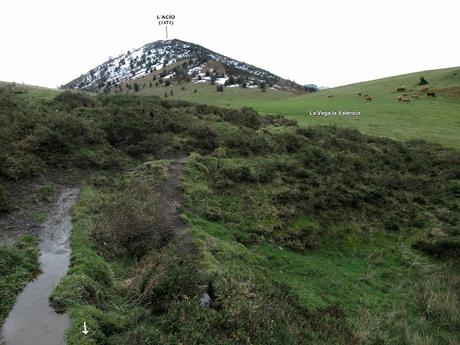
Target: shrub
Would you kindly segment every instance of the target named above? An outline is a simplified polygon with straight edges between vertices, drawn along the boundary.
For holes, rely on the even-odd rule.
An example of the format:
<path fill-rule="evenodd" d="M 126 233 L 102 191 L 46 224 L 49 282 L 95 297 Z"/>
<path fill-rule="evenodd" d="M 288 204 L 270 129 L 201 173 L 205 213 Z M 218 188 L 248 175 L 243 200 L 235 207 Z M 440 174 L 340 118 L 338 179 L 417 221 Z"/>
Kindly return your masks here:
<path fill-rule="evenodd" d="M 208 152 L 210 152 L 219 147 L 219 137 L 217 132 L 212 128 L 204 124 L 197 124 L 190 127 L 187 132 L 191 137 L 189 144 L 194 148 L 202 149 Z"/>
<path fill-rule="evenodd" d="M 216 91 L 221 92 L 225 91 L 224 90 L 224 86 L 219 84 L 219 85 L 216 86 Z"/>
<path fill-rule="evenodd" d="M 445 258 L 460 259 L 460 239 L 457 237 L 449 237 L 447 238 L 438 239 L 430 240 L 419 240 L 414 244 L 414 248 L 424 252 L 429 255 L 439 258 Z"/>
<path fill-rule="evenodd" d="M 270 150 L 269 144 L 268 143 L 263 136 L 251 130 L 242 127 L 239 131 L 233 131 L 225 135 L 224 140 L 224 145 L 232 151 L 232 152 L 243 155 L 255 154 L 267 152 Z"/>
<path fill-rule="evenodd" d="M 263 122 L 263 117 L 251 108 L 244 107 L 238 111 L 232 110 L 226 111 L 223 116 L 224 120 L 238 125 L 243 126 L 254 129 L 258 129 L 262 126 Z"/>
<path fill-rule="evenodd" d="M 94 238 L 98 244 L 98 247 L 104 256 L 109 257 L 128 255 L 139 258 L 152 248 L 160 248 L 170 241 L 173 235 L 173 230 L 168 217 L 168 204 L 159 193 L 152 191 L 150 187 L 145 183 L 137 181 L 133 181 L 127 185 L 123 191 L 106 200 L 98 207 L 99 211 L 99 215 L 93 227 L 92 232 Z"/>
<path fill-rule="evenodd" d="M 168 310 L 171 303 L 180 299 L 187 297 L 194 297 L 198 295 L 200 291 L 200 286 L 203 282 L 197 267 L 197 262 L 187 253 L 180 251 L 172 246 L 166 246 L 153 255 L 148 256 L 140 262 L 127 288 L 131 301 L 134 303 L 146 306 L 155 313 L 160 313 Z"/>
<path fill-rule="evenodd" d="M 87 95 L 79 92 L 70 91 L 66 90 L 58 95 L 54 98 L 54 104 L 61 105 L 64 109 L 69 110 L 79 107 L 94 107 L 97 103 Z"/>
<path fill-rule="evenodd" d="M 420 81 L 419 81 L 418 85 L 427 85 L 428 83 L 428 82 L 424 77 L 420 77 Z"/>

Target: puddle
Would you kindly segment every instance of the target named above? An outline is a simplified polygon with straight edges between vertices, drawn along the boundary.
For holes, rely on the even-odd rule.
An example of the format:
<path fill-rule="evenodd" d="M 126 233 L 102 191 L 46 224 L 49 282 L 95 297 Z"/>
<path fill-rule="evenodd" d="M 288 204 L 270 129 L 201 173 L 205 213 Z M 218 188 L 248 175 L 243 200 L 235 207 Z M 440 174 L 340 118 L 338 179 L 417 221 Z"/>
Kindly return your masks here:
<path fill-rule="evenodd" d="M 70 262 L 70 235 L 73 228 L 71 210 L 77 199 L 79 190 L 75 188 L 68 188 L 63 190 L 56 203 L 50 211 L 40 231 L 40 253 L 39 260 L 41 272 L 33 281 L 28 284 L 18 296 L 14 306 L 2 328 L 2 341 L 7 345 L 65 345 L 64 335 L 69 325 L 69 317 L 65 314 L 57 314 L 49 305 L 49 297 L 60 280 L 66 275 Z"/>

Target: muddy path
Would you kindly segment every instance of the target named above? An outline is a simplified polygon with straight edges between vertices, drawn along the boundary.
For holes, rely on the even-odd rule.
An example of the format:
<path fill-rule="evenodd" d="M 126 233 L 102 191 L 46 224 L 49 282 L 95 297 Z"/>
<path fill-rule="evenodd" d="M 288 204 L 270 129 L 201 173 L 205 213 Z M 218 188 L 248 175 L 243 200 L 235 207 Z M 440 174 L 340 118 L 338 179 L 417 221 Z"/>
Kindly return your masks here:
<path fill-rule="evenodd" d="M 57 202 L 53 205 L 39 230 L 39 245 L 40 253 L 39 260 L 41 273 L 23 289 L 17 298 L 14 306 L 4 323 L 1 332 L 1 340 L 7 345 L 61 345 L 65 344 L 64 334 L 69 324 L 68 316 L 64 314 L 57 314 L 49 305 L 49 297 L 61 278 L 65 276 L 70 263 L 70 237 L 72 229 L 72 209 L 78 197 L 79 188 L 63 188 L 60 192 Z"/>
<path fill-rule="evenodd" d="M 165 181 L 161 182 L 157 189 L 157 190 L 162 196 L 169 207 L 168 210 L 168 218 L 173 229 L 176 238 L 181 248 L 190 254 L 196 254 L 196 248 L 188 231 L 188 225 L 181 216 L 181 212 L 180 209 L 182 201 L 182 194 L 181 177 L 182 179 L 184 165 L 187 161 L 188 157 L 185 155 L 173 159 L 167 169 L 167 177 Z"/>

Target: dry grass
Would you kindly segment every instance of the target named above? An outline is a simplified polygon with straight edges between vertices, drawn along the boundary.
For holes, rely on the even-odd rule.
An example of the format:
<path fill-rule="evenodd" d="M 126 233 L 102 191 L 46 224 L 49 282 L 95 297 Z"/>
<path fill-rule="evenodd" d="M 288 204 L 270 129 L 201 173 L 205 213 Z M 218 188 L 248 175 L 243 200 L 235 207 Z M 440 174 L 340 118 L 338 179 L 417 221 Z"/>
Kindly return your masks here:
<path fill-rule="evenodd" d="M 112 257 L 126 254 L 140 258 L 150 249 L 155 248 L 160 248 L 170 241 L 173 236 L 173 229 L 168 214 L 168 206 L 162 195 L 156 192 L 144 182 L 138 181 L 129 184 L 122 192 L 102 201 L 98 208 L 99 213 L 91 233 L 99 245 L 100 251 L 107 257 Z"/>

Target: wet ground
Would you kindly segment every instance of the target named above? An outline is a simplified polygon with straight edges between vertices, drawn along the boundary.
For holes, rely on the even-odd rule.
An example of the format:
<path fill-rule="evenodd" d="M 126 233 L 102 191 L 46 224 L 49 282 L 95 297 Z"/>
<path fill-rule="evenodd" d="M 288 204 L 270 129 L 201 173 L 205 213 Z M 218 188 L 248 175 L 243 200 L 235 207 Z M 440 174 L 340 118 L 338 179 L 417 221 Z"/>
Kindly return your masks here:
<path fill-rule="evenodd" d="M 77 200 L 79 190 L 75 188 L 63 188 L 56 203 L 50 210 L 46 219 L 39 230 L 40 247 L 40 255 L 39 260 L 41 272 L 33 281 L 29 283 L 19 295 L 13 308 L 3 325 L 1 340 L 7 345 L 61 345 L 65 344 L 64 334 L 69 324 L 68 316 L 64 314 L 57 314 L 49 305 L 49 297 L 58 283 L 67 272 L 70 262 L 70 237 L 72 229 L 72 208 Z"/>

